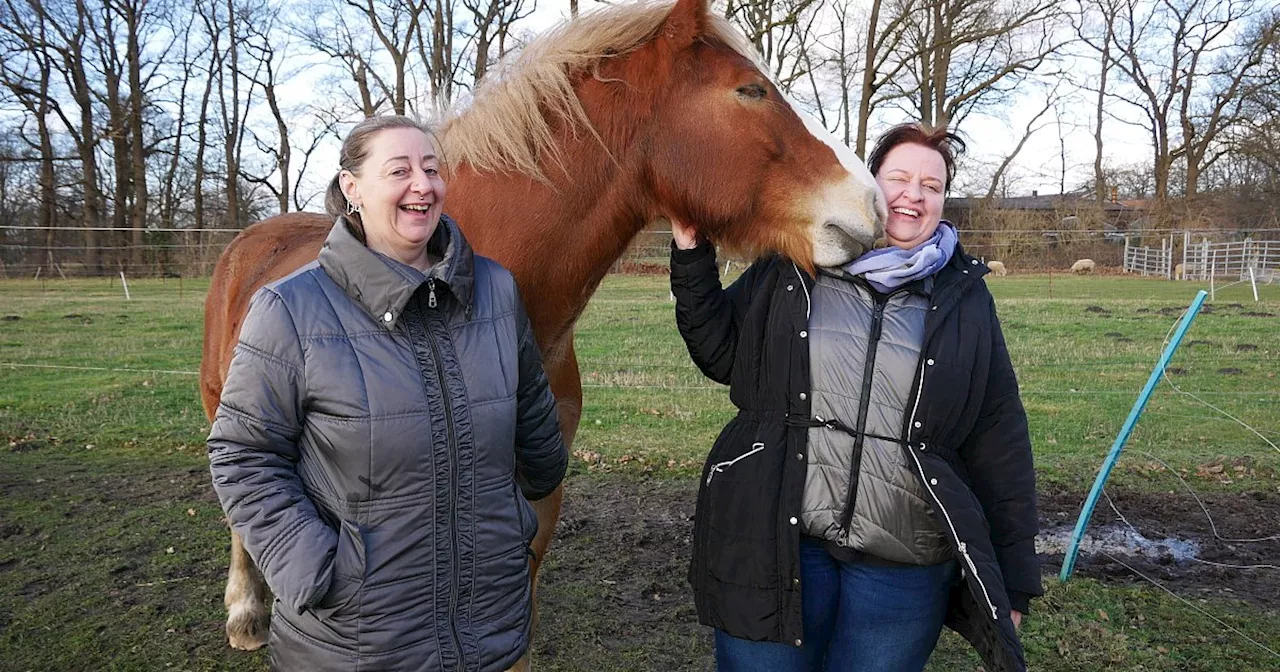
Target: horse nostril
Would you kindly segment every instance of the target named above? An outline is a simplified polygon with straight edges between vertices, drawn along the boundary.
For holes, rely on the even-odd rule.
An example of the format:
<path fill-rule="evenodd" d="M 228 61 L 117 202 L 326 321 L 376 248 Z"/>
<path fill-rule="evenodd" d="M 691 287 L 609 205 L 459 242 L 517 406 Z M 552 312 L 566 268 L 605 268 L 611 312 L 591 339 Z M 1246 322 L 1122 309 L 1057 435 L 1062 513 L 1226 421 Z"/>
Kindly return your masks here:
<path fill-rule="evenodd" d="M 843 219 L 832 218 L 825 221 L 824 226 L 837 232 L 853 243 L 861 247 L 863 251 L 872 249 L 874 242 L 882 227 L 877 223 L 875 232 L 867 231 L 865 227 L 857 225 Z"/>

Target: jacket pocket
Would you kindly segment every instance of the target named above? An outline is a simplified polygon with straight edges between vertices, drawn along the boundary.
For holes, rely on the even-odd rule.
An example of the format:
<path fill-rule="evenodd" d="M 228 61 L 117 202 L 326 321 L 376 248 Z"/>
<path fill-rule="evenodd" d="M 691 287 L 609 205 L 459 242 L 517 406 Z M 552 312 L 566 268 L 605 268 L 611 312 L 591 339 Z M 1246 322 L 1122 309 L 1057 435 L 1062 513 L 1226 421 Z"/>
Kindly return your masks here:
<path fill-rule="evenodd" d="M 513 487 L 515 503 L 522 539 L 531 554 L 531 545 L 539 529 L 539 523 L 536 512 L 532 505 L 523 495 L 518 485 Z"/>
<path fill-rule="evenodd" d="M 366 547 L 363 533 L 357 525 L 346 520 L 340 520 L 338 531 L 338 541 L 333 562 L 332 576 L 329 589 L 315 605 L 316 609 L 329 612 L 340 611 L 359 593 L 364 583 L 367 567 Z"/>
<path fill-rule="evenodd" d="M 708 469 L 705 483 L 709 487 L 717 474 L 722 473 L 735 465 L 741 461 L 759 453 L 765 449 L 765 444 L 762 442 L 754 442 L 749 450 L 734 458 L 712 464 Z"/>
<path fill-rule="evenodd" d="M 727 428 L 710 455 L 700 487 L 702 493 L 697 523 L 702 535 L 700 551 L 704 559 L 704 571 L 718 583 L 756 587 L 773 585 L 777 583 L 778 531 L 776 526 L 785 452 L 785 429 L 770 423 L 743 423 Z"/>

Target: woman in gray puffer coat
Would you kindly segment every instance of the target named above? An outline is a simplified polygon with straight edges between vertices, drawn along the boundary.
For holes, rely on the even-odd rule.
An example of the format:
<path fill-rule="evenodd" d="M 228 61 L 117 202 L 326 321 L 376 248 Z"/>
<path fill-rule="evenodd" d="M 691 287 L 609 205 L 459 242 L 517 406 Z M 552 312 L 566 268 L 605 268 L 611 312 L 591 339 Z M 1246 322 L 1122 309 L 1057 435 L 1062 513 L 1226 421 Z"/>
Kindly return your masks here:
<path fill-rule="evenodd" d="M 445 192 L 438 146 L 429 130 L 407 117 L 370 117 L 353 129 L 342 147 L 341 169 L 330 188 L 326 205 L 336 222 L 316 261 L 260 290 L 252 299 L 208 441 L 214 486 L 225 512 L 276 597 L 269 641 L 273 668 L 291 670 L 503 670 L 520 658 L 527 648 L 532 609 L 528 570 L 537 519 L 527 500 L 549 495 L 563 479 L 568 460 L 547 378 L 512 276 L 496 262 L 474 255 L 456 224 L 442 214 Z"/>

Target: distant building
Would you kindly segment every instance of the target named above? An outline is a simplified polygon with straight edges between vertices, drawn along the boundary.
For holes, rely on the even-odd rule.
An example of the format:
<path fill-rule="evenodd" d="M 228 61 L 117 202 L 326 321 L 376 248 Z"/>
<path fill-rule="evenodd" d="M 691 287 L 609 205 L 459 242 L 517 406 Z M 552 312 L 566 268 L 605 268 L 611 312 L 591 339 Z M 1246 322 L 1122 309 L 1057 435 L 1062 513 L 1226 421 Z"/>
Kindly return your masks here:
<path fill-rule="evenodd" d="M 991 216 L 1000 213 L 1017 213 L 1027 219 L 1027 228 L 1044 230 L 1046 238 L 1054 238 L 1057 230 L 1089 229 L 1096 230 L 1101 228 L 1107 240 L 1123 241 L 1125 232 L 1133 228 L 1141 228 L 1141 221 L 1145 214 L 1146 203 L 1141 201 L 1128 202 L 1110 201 L 1100 204 L 1091 195 L 1069 194 L 1041 195 L 1033 191 L 1031 195 L 988 199 L 974 198 L 947 198 L 944 209 L 944 216 L 962 230 L 981 230 L 993 228 L 981 220 L 983 215 Z"/>

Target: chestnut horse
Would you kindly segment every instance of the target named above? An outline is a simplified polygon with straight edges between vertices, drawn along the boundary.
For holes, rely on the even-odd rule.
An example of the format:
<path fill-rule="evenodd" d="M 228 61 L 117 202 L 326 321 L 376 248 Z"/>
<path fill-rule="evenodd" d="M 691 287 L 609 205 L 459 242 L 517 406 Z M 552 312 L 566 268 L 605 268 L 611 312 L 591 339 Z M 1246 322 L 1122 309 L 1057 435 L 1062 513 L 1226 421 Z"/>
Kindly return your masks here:
<path fill-rule="evenodd" d="M 442 124 L 443 154 L 451 164 L 447 207 L 477 252 L 501 262 L 517 278 L 558 404 L 561 428 L 570 444 L 580 420 L 582 391 L 573 344 L 573 326 L 603 277 L 646 223 L 672 217 L 695 224 L 713 241 L 749 255 L 779 250 L 804 268 L 844 263 L 870 246 L 879 233 L 886 209 L 866 166 L 815 123 L 799 116 L 756 64 L 749 44 L 722 19 L 709 13 L 705 0 L 680 0 L 675 4 L 620 4 L 575 19 L 533 41 L 517 59 L 491 74 L 469 105 Z M 201 392 L 206 413 L 212 418 L 250 298 L 256 290 L 315 259 L 333 221 L 326 215 L 295 213 L 274 217 L 247 228 L 226 248 L 215 270 L 206 303 Z M 225 598 L 230 646 L 250 651 L 264 645 L 269 621 L 264 581 L 233 532 L 231 563 Z M 545 555 L 560 512 L 562 488 L 534 505 L 540 521 L 531 575 Z"/>

